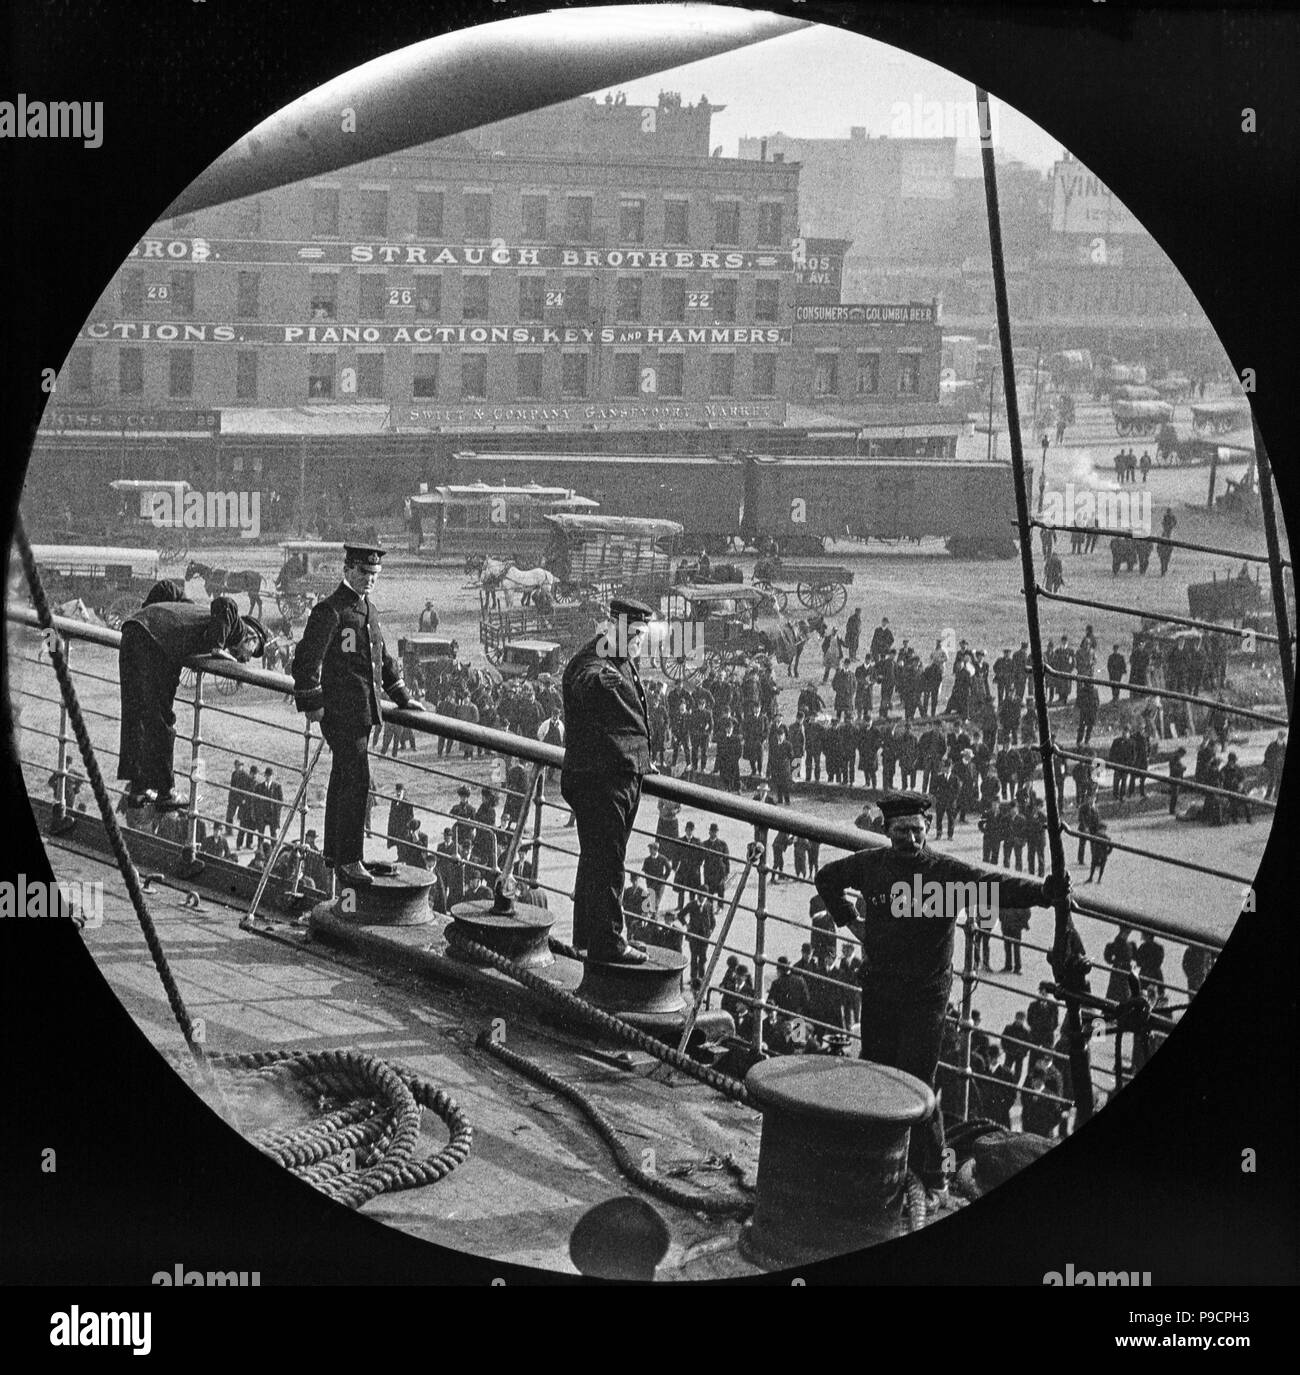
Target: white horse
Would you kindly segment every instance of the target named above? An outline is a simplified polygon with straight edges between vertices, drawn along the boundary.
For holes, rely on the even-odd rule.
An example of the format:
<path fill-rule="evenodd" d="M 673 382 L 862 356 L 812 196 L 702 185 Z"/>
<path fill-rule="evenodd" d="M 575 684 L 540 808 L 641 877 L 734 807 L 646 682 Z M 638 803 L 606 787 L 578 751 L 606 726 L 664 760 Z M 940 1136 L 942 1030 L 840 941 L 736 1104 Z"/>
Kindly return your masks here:
<path fill-rule="evenodd" d="M 513 593 L 520 592 L 521 605 L 529 605 L 537 590 L 544 589 L 553 596 L 558 582 L 557 576 L 548 569 L 541 567 L 524 570 L 511 563 L 488 557 L 483 562 L 480 577 L 481 586 L 503 597 L 507 608 L 513 604 Z"/>

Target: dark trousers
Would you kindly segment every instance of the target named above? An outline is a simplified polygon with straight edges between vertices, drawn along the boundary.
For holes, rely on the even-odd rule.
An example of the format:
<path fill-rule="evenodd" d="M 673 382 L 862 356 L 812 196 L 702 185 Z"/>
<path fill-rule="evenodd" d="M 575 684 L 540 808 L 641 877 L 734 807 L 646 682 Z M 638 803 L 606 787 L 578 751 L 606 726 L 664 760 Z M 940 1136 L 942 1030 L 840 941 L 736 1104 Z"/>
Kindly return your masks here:
<path fill-rule="evenodd" d="M 118 779 L 128 780 L 135 789 L 155 789 L 161 794 L 174 790 L 173 753 L 175 737 L 174 697 L 179 684 L 180 670 L 142 627 L 129 623 L 124 627 L 119 653 L 119 673 L 121 704 Z"/>
<path fill-rule="evenodd" d="M 363 860 L 364 840 L 370 779 L 368 746 L 370 733 L 351 733 L 346 730 L 322 728 L 322 733 L 331 750 L 332 762 L 327 792 L 322 853 L 327 861 L 339 866 Z"/>
<path fill-rule="evenodd" d="M 611 952 L 623 933 L 622 897 L 627 845 L 640 800 L 641 776 L 635 772 L 596 774 L 565 772 L 561 774 L 561 795 L 571 808 L 576 822 L 580 851 L 574 890 L 573 946 L 598 958 Z"/>
<path fill-rule="evenodd" d="M 951 979 L 938 989 L 915 994 L 904 1002 L 888 984 L 863 983 L 861 1023 L 861 1059 L 901 1069 L 933 1088 L 940 1055 L 948 994 Z M 944 1136 L 941 1110 L 937 1107 L 930 1120 L 912 1127 L 909 1151 L 909 1166 L 929 1188 L 944 1184 L 943 1163 Z"/>
<path fill-rule="evenodd" d="M 946 817 L 948 838 L 952 840 L 955 817 L 955 806 L 950 802 L 943 802 L 937 805 L 936 814 L 936 827 L 935 832 L 936 838 L 939 836 Z"/>

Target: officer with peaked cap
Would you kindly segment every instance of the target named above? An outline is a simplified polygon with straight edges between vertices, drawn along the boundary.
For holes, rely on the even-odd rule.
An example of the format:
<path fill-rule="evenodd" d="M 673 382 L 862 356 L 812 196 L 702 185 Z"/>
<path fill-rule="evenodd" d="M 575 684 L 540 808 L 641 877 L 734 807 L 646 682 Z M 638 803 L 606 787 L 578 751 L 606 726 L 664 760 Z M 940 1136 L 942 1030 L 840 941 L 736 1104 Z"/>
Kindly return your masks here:
<path fill-rule="evenodd" d="M 849 926 L 863 943 L 861 1058 L 906 1071 L 933 1088 L 951 985 L 955 926 L 960 914 L 953 884 L 994 883 L 999 907 L 1051 906 L 1058 890 L 1051 876 L 1042 881 L 979 868 L 934 851 L 926 845 L 933 799 L 921 793 L 895 792 L 879 799 L 891 848 L 870 848 L 824 865 L 816 872 L 816 887 L 838 927 Z M 942 1118 L 937 1110 L 929 1123 L 913 1129 L 909 1161 L 928 1189 L 944 1196 Z M 846 895 L 846 889 L 861 894 L 863 915 Z"/>
<path fill-rule="evenodd" d="M 368 599 L 380 572 L 385 551 L 375 546 L 348 544 L 344 547 L 344 577 L 338 588 L 313 607 L 292 662 L 296 708 L 321 725 L 321 733 L 331 749 L 332 765 L 327 794 L 323 851 L 325 859 L 350 883 L 370 883 L 373 877 L 363 862 L 366 804 L 370 783 L 368 741 L 373 728 L 382 720 L 381 693 L 386 691 L 398 707 L 423 710 L 423 704 L 411 697 L 403 681 L 400 666 L 386 648 L 377 611 Z"/>
<path fill-rule="evenodd" d="M 243 662 L 263 654 L 267 637 L 263 626 L 252 616 L 242 617 L 233 599 L 218 595 L 208 607 L 178 599 L 152 600 L 122 621 L 119 651 L 119 675 L 121 706 L 118 778 L 126 781 L 131 806 L 142 806 L 149 791 L 155 791 L 158 810 L 175 810 L 184 805 L 175 794 L 173 760 L 175 733 L 174 701 L 182 670 L 191 657 L 209 655 Z"/>
<path fill-rule="evenodd" d="M 635 663 L 656 613 L 649 605 L 627 597 L 610 601 L 611 627 L 593 637 L 576 652 L 564 671 L 562 683 L 567 749 L 561 776 L 561 794 L 569 805 L 577 825 L 580 853 L 574 891 L 574 945 L 595 961 L 638 964 L 646 962 L 645 945 L 623 938 L 622 894 L 627 845 L 639 804 L 643 774 L 652 771 L 647 701 Z"/>

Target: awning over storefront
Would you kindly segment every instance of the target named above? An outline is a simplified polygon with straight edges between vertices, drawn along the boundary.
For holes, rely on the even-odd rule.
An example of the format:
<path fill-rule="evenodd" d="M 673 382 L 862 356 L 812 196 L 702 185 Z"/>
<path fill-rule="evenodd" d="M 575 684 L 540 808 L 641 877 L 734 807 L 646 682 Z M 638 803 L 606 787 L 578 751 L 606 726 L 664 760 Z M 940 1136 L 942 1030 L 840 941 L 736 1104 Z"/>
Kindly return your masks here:
<path fill-rule="evenodd" d="M 381 434 L 387 433 L 390 407 L 387 403 L 342 403 L 333 405 L 278 408 L 226 408 L 221 410 L 221 435 L 322 437 Z"/>

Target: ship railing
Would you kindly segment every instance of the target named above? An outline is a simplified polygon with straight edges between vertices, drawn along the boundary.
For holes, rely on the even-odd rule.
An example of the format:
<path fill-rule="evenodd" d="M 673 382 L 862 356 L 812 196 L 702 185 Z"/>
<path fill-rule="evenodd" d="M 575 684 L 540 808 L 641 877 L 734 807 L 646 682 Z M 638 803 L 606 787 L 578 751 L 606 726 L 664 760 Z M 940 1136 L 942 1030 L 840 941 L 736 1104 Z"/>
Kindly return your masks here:
<path fill-rule="evenodd" d="M 642 782 L 646 797 L 678 804 L 703 833 L 713 817 L 747 824 L 762 853 L 739 897 L 734 890 L 745 855 L 732 852 L 727 883 L 699 888 L 667 879 L 660 902 L 628 922 L 643 938 L 692 955 L 690 974 L 697 981 L 717 949 L 752 973 L 753 992 L 725 984 L 721 958 L 708 988 L 693 986 L 702 1005 L 718 1004 L 734 1015 L 741 1041 L 757 1056 L 775 1048 L 857 1055 L 861 1040 L 855 1026 L 861 995 L 847 965 L 861 951 L 856 935 L 813 925 L 814 875 L 821 852 L 887 848 L 890 842 L 879 834 L 654 772 Z M 491 789 L 509 805 L 531 807 L 520 849 L 531 882 L 552 904 L 571 905 L 573 891 L 563 872 L 577 861 L 576 833 L 556 823 L 569 816 L 556 787 L 564 750 L 521 736 L 426 712 L 386 707 L 371 742 L 372 756 L 401 771 L 420 795 L 408 799 L 428 839 L 427 864 L 436 869 L 442 832 L 459 824 L 496 831 L 492 842 L 473 847 L 464 869 L 491 888 L 511 834 L 511 821 L 500 817 L 491 828 L 452 813 L 458 788 Z M 293 797 L 313 755 L 314 727 L 284 701 L 292 692 L 291 677 L 231 661 L 195 660 L 178 695 L 178 741 L 189 756 L 187 806 L 156 824 L 143 810 L 119 815 L 128 836 L 147 837 L 173 858 L 177 873 L 192 874 L 213 854 L 214 836 L 227 827 L 233 841 L 252 828 L 236 814 L 237 793 L 228 780 L 233 761 L 280 772 L 285 799 Z M 79 773 L 75 741 L 33 610 L 10 605 L 12 689 L 20 727 L 20 757 L 31 793 L 52 792 L 51 832 L 71 826 L 89 800 L 74 798 Z M 1070 1110 L 1070 1098 L 1028 1086 L 1029 1066 L 1042 1058 L 1066 1072 L 1069 1055 L 1053 1043 L 1020 1042 L 975 1022 L 975 1000 L 982 986 L 1030 1003 L 1040 996 L 1061 1014 L 1062 1000 L 1019 987 L 980 965 L 981 931 L 973 913 L 957 923 L 959 996 L 951 1006 L 941 1074 L 950 1088 L 944 1107 L 964 1118 L 980 1112 L 980 1085 L 996 1083 L 975 1058 L 979 1036 L 1004 1047 L 1022 1067 L 1014 1091 Z M 81 705 L 107 776 L 116 772 L 118 631 L 55 617 L 70 670 L 87 685 Z M 1106 926 L 1151 934 L 1212 960 L 1224 940 L 1189 924 L 1076 892 L 1071 899 L 1075 912 Z M 291 838 L 274 870 L 274 899 L 286 904 L 325 896 L 322 866 L 307 844 L 309 801 L 304 789 Z M 776 1006 L 768 994 L 778 948 L 811 947 L 800 973 L 810 996 L 806 1011 Z M 684 928 L 675 913 L 692 899 L 736 906 L 730 926 L 705 938 Z M 1195 991 L 1166 978 L 1145 990 L 1158 1015 L 1153 1027 L 1168 1031 Z M 1114 1003 L 1103 1005 L 1093 1026 L 1094 1045 L 1127 1034 L 1142 1060 L 1160 1043 L 1162 1031 L 1117 1031 Z M 772 840 L 779 832 L 810 845 L 809 873 L 773 865 Z M 639 842 L 665 842 L 681 852 L 692 842 L 637 825 L 628 852 L 628 877 L 641 873 Z M 373 786 L 367 836 L 384 846 L 392 839 L 378 822 L 397 796 L 388 786 Z M 1110 1066 L 1093 1065 L 1094 1087 L 1109 1095 L 1130 1078 L 1118 1053 Z M 1047 955 L 1050 946 L 999 932 L 990 935 L 1011 964 L 1014 952 Z M 773 889 L 784 884 L 807 890 L 797 918 L 773 909 Z M 244 742 L 249 723 L 273 731 L 284 747 L 254 754 Z M 438 740 L 435 757 L 414 758 L 399 749 L 405 732 Z M 512 764 L 543 767 L 536 789 L 511 787 Z M 1091 954 L 1095 975 L 1131 977 Z M 386 726 L 385 742 L 399 751 L 391 757 L 375 754 Z M 978 871 L 993 880 L 1012 871 L 984 865 Z M 104 710 L 102 687 L 111 687 L 113 710 Z M 90 684 L 99 684 L 98 705 L 88 700 Z M 840 967 L 825 967 L 838 949 Z"/>

